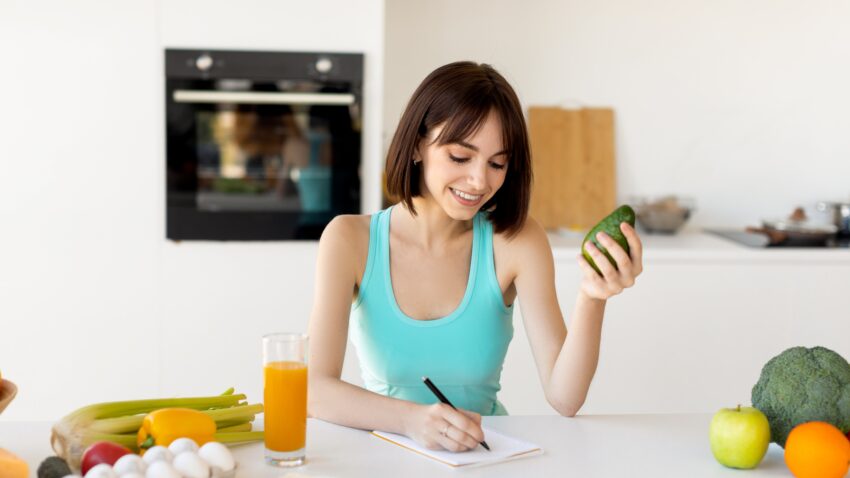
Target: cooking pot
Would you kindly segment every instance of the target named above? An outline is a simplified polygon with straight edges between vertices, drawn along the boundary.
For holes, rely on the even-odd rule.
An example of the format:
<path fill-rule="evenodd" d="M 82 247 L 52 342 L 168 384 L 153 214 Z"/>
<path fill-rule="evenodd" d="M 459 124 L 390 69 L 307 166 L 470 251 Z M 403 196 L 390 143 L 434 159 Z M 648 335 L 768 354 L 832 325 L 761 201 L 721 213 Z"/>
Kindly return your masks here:
<path fill-rule="evenodd" d="M 816 204 L 817 211 L 830 213 L 832 222 L 836 227 L 839 236 L 850 236 L 850 203 L 832 202 L 820 202 Z"/>
<path fill-rule="evenodd" d="M 829 239 L 834 238 L 839 228 L 832 224 L 811 223 L 806 217 L 802 209 L 798 207 L 788 219 L 763 220 L 761 228 L 748 227 L 746 231 L 764 234 L 768 236 L 771 245 L 781 244 L 787 246 L 801 246 L 824 245 Z"/>

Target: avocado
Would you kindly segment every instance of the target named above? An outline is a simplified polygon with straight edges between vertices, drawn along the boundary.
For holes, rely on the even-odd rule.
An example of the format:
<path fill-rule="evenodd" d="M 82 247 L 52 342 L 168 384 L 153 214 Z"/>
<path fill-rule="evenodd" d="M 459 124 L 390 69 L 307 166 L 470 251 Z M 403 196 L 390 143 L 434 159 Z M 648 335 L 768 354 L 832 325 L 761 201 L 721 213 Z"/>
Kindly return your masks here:
<path fill-rule="evenodd" d="M 622 205 L 604 218 L 588 232 L 582 243 L 582 253 L 584 257 L 597 273 L 602 274 L 592 258 L 587 252 L 584 247 L 586 242 L 591 241 L 608 259 L 615 268 L 617 268 L 616 262 L 603 245 L 599 243 L 596 238 L 596 234 L 601 231 L 606 233 L 620 245 L 628 255 L 630 251 L 627 239 L 623 234 L 619 226 L 622 222 L 626 222 L 634 228 L 635 222 L 635 211 L 628 205 Z"/>
<path fill-rule="evenodd" d="M 57 456 L 52 456 L 45 459 L 40 465 L 37 470 L 37 478 L 62 478 L 68 476 L 72 476 L 72 472 L 69 466 L 65 460 Z"/>

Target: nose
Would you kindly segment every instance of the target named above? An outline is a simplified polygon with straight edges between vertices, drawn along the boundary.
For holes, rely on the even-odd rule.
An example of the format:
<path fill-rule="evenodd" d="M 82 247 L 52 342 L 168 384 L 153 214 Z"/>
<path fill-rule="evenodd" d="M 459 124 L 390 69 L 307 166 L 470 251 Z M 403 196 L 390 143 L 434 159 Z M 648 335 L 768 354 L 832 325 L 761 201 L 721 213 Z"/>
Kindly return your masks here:
<path fill-rule="evenodd" d="M 478 165 L 472 167 L 467 178 L 467 182 L 471 188 L 474 188 L 475 192 L 480 192 L 484 190 L 486 186 L 486 172 L 487 174 L 486 163 L 483 167 Z"/>

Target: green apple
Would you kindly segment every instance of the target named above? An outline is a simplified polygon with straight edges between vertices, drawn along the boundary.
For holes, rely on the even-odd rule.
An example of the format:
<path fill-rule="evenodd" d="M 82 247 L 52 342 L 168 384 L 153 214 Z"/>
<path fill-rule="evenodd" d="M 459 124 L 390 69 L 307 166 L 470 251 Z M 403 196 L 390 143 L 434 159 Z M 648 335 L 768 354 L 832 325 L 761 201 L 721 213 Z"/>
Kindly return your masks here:
<path fill-rule="evenodd" d="M 755 468 L 761 461 L 766 453 L 770 440 L 770 429 L 768 421 L 765 415 L 757 409 L 752 407 L 743 407 L 739 405 L 735 408 L 723 408 L 715 414 L 710 425 L 709 436 L 712 453 L 718 462 L 730 468 L 747 469 Z"/>

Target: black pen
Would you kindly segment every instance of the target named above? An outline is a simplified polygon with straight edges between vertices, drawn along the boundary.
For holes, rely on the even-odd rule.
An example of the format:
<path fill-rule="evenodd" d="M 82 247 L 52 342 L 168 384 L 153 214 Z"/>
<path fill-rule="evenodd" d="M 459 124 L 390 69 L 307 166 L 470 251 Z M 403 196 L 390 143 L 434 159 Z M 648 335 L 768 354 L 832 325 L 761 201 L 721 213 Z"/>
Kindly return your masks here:
<path fill-rule="evenodd" d="M 448 400 L 436 386 L 432 383 L 428 377 L 423 376 L 422 379 L 425 384 L 429 389 L 441 402 L 450 406 L 454 409 L 457 410 L 455 406 Z M 478 443 L 480 443 L 486 450 L 491 451 L 485 440 Z"/>

